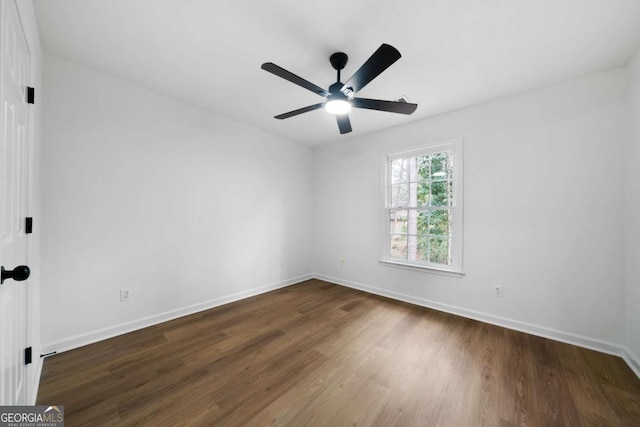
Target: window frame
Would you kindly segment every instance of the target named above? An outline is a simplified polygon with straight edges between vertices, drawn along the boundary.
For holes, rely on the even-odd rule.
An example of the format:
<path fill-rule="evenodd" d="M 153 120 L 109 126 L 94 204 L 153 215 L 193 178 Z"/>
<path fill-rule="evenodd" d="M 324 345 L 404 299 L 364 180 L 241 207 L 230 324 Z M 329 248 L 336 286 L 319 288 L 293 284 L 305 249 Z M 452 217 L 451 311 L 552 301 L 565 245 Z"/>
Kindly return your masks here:
<path fill-rule="evenodd" d="M 383 175 L 384 195 L 384 246 L 383 255 L 379 262 L 383 265 L 406 268 L 413 270 L 430 272 L 460 277 L 464 276 L 463 265 L 463 139 L 459 137 L 436 141 L 414 148 L 387 153 L 383 157 L 384 171 Z M 392 189 L 391 174 L 391 160 L 437 154 L 446 151 L 452 152 L 453 160 L 452 189 L 452 201 L 450 207 L 446 207 L 449 211 L 452 218 L 451 235 L 451 265 L 442 264 L 425 261 L 411 261 L 407 259 L 392 258 L 390 254 L 390 238 L 391 232 L 389 219 L 391 210 L 404 209 L 397 207 L 392 207 L 391 202 Z M 421 210 L 426 207 L 407 207 L 407 209 Z M 443 207 L 432 207 L 438 209 Z"/>

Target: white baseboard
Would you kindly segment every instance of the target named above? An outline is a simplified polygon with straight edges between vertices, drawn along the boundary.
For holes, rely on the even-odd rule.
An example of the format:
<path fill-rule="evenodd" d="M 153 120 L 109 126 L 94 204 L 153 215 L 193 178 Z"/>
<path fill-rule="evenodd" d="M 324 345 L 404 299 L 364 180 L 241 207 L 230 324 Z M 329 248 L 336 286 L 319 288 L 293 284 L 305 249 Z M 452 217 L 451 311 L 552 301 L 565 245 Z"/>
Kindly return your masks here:
<path fill-rule="evenodd" d="M 629 349 L 620 345 L 576 334 L 565 332 L 528 323 L 462 308 L 396 292 L 382 289 L 343 279 L 319 274 L 312 274 L 314 278 L 385 297 L 453 314 L 506 328 L 593 350 L 621 357 L 640 378 L 640 359 Z"/>
<path fill-rule="evenodd" d="M 42 346 L 42 354 L 54 352 L 59 353 L 120 335 L 232 302 L 292 285 L 309 279 L 314 278 L 377 295 L 421 306 L 526 333 L 621 357 L 640 379 L 640 358 L 627 347 L 576 334 L 561 331 L 532 324 L 459 307 L 370 286 L 355 282 L 321 274 L 307 274 L 276 283 L 232 294 L 182 308 L 173 310 L 122 324 L 67 338 L 53 343 L 49 343 Z M 42 369 L 42 358 L 38 358 L 38 380 Z M 32 403 L 36 398 L 38 389 L 36 384 L 32 391 Z"/>
<path fill-rule="evenodd" d="M 632 350 L 627 347 L 623 347 L 624 353 L 622 357 L 629 366 L 640 379 L 640 359 Z"/>
<path fill-rule="evenodd" d="M 172 310 L 132 321 L 90 332 L 70 337 L 51 343 L 42 344 L 42 353 L 45 354 L 54 352 L 59 353 L 107 339 L 147 327 L 192 314 L 243 299 L 292 285 L 312 278 L 312 275 L 307 274 L 268 285 L 239 292 L 181 308 Z"/>

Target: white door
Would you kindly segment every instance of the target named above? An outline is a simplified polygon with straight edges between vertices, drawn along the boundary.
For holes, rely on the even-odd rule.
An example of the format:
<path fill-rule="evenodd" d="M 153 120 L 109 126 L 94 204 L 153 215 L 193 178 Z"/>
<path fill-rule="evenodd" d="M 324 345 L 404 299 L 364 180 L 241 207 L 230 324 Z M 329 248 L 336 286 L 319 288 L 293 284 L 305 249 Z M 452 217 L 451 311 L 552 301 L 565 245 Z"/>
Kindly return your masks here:
<path fill-rule="evenodd" d="M 14 267 L 27 265 L 27 240 L 25 232 L 25 220 L 27 208 L 27 200 L 29 108 L 25 97 L 30 68 L 30 55 L 16 5 L 15 0 L 0 0 L 0 137 L 0 264 L 5 270 L 21 273 Z M 0 405 L 26 404 L 26 372 L 24 360 L 24 350 L 26 346 L 27 299 L 27 282 L 6 278 L 0 286 Z"/>

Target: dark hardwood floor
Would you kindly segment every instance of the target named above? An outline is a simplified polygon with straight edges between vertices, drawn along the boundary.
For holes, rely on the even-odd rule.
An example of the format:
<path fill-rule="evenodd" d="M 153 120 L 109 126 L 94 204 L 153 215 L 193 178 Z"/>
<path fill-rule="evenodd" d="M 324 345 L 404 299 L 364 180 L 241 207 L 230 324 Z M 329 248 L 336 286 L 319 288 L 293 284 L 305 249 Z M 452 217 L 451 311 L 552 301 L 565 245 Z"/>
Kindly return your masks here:
<path fill-rule="evenodd" d="M 37 403 L 64 405 L 66 426 L 109 425 L 215 425 L 438 426 L 640 426 L 640 381 L 621 358 L 608 355 L 318 281 L 309 281 L 46 358 Z"/>

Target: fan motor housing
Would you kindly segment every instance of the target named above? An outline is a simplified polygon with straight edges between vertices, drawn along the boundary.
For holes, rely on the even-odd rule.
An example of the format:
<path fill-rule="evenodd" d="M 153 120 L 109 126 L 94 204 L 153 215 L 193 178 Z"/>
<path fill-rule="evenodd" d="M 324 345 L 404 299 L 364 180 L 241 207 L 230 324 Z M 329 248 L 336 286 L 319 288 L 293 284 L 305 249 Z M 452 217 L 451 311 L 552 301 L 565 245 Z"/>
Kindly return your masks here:
<path fill-rule="evenodd" d="M 328 91 L 329 91 L 331 95 L 340 97 L 343 96 L 347 97 L 346 96 L 341 90 L 343 86 L 342 82 L 339 81 L 329 86 Z"/>

